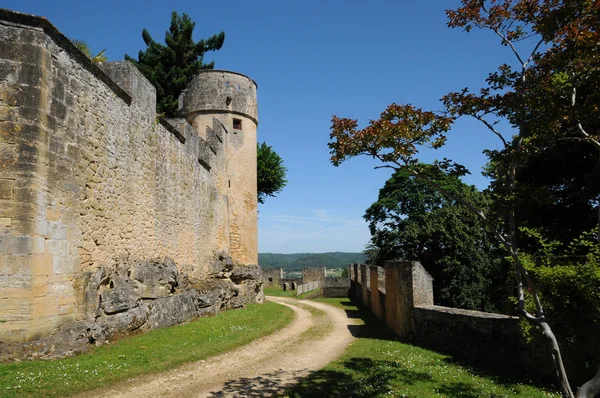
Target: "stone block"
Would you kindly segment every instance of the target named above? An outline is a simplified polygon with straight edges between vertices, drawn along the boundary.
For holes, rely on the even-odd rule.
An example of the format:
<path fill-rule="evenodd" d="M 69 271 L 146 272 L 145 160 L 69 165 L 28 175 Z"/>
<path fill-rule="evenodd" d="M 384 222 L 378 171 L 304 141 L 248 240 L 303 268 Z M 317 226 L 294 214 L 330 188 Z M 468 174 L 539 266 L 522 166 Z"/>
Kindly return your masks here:
<path fill-rule="evenodd" d="M 32 238 L 32 253 L 35 254 L 44 254 L 45 252 L 45 238 L 37 236 L 33 237 Z"/>
<path fill-rule="evenodd" d="M 7 267 L 8 255 L 4 254 L 0 254 L 0 276 L 6 275 L 8 274 Z"/>
<path fill-rule="evenodd" d="M 31 297 L 37 298 L 46 296 L 48 292 L 48 286 L 49 282 L 47 278 L 36 277 L 32 282 L 32 284 L 30 291 Z"/>
<path fill-rule="evenodd" d="M 13 253 L 17 255 L 25 255 L 32 254 L 33 250 L 33 240 L 31 237 L 23 236 L 18 236 L 14 238 L 14 249 Z"/>
<path fill-rule="evenodd" d="M 10 276 L 13 275 L 29 276 L 32 272 L 32 257 L 24 255 L 23 256 L 13 255 L 9 254 L 6 258 L 6 274 Z"/>
<path fill-rule="evenodd" d="M 0 318 L 9 321 L 27 320 L 31 317 L 30 313 L 31 309 L 31 301 L 28 299 L 24 299 L 21 297 L 17 298 L 13 297 L 14 298 L 0 298 Z"/>
<path fill-rule="evenodd" d="M 3 298 L 29 298 L 31 293 L 31 290 L 26 288 L 4 288 L 0 287 L 0 297 Z M 0 318 L 1 316 L 1 310 L 0 312 Z"/>
<path fill-rule="evenodd" d="M 58 307 L 57 299 L 54 297 L 44 296 L 46 297 L 32 298 L 31 301 L 31 314 L 32 318 L 49 317 L 53 317 L 57 316 L 59 312 Z"/>
<path fill-rule="evenodd" d="M 71 257 L 67 256 L 53 256 L 52 262 L 53 266 L 52 268 L 55 275 L 65 275 L 69 274 L 73 272 L 73 268 L 71 262 Z"/>
<path fill-rule="evenodd" d="M 37 276 L 45 276 L 53 274 L 53 256 L 46 254 L 36 254 L 31 256 L 31 271 L 32 275 Z"/>

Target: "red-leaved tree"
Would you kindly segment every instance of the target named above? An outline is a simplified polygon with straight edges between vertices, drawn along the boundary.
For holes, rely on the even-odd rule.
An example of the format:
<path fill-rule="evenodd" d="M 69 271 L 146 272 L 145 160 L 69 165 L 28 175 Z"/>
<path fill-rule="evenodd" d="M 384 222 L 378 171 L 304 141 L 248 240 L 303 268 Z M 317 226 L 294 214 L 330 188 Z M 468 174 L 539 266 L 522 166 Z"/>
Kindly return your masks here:
<path fill-rule="evenodd" d="M 383 167 L 405 170 L 427 182 L 491 223 L 486 214 L 464 199 L 446 191 L 417 170 L 419 149 L 425 147 L 436 149 L 443 146 L 454 121 L 461 117 L 472 117 L 481 122 L 484 128 L 499 138 L 509 159 L 501 180 L 507 197 L 515 196 L 516 175 L 520 160 L 529 153 L 543 150 L 558 140 L 584 141 L 600 149 L 599 109 L 600 93 L 598 86 L 600 79 L 600 0 L 462 0 L 462 7 L 447 11 L 450 27 L 470 31 L 474 28 L 490 30 L 499 37 L 501 45 L 510 48 L 513 58 L 488 75 L 485 88 L 473 93 L 467 88 L 443 96 L 444 112 L 425 111 L 411 105 L 392 104 L 367 126 L 361 129 L 356 120 L 333 116 L 329 147 L 333 165 L 337 166 L 347 159 L 359 155 L 366 155 L 380 160 Z M 515 269 L 519 315 L 539 328 L 548 341 L 563 396 L 574 397 L 564 368 L 558 343 L 549 325 L 534 282 L 520 260 L 517 246 L 515 210 L 509 198 L 507 208 L 509 228 L 493 225 L 498 240 L 510 253 Z M 577 397 L 595 397 L 600 391 L 600 368 L 595 377 L 577 391 Z M 440 167 L 464 174 L 464 167 L 446 160 L 435 163 Z M 536 309 L 530 312 L 525 307 L 525 290 L 531 292 Z M 499 131 L 499 120 L 507 120 L 512 131 Z"/>

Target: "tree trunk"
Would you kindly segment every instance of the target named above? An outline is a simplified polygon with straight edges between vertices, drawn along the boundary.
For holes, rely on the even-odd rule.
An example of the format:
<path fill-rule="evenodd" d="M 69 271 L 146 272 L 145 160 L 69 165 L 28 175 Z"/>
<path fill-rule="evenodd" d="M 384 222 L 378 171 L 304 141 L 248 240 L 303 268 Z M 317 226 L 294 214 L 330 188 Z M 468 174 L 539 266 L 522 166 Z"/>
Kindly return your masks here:
<path fill-rule="evenodd" d="M 578 390 L 575 396 L 577 398 L 594 398 L 600 394 L 600 365 L 594 378 L 582 385 Z"/>

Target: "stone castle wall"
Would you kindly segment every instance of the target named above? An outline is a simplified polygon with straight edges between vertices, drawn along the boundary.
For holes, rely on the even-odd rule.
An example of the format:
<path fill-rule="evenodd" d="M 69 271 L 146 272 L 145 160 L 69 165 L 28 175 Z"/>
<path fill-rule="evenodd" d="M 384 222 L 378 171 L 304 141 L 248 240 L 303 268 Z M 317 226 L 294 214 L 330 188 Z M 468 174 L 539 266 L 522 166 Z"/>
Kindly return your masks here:
<path fill-rule="evenodd" d="M 233 198 L 230 179 L 241 180 L 240 172 L 227 156 L 227 127 L 215 116 L 205 128 L 212 136 L 203 138 L 182 119 L 163 121 L 157 120 L 155 89 L 132 64 L 121 62 L 95 66 L 46 20 L 0 9 L 0 320 L 0 343 L 22 342 L 52 336 L 64 325 L 78 325 L 77 333 L 89 337 L 96 329 L 96 337 L 118 331 L 157 327 L 174 322 L 151 310 L 162 305 L 148 305 L 148 300 L 161 300 L 166 313 L 170 307 L 183 309 L 178 321 L 227 306 L 237 306 L 260 297 L 260 283 L 254 283 L 258 271 L 234 266 L 256 263 L 256 191 L 244 186 L 242 199 Z M 247 135 L 243 130 L 237 132 L 244 140 L 244 160 L 255 150 L 256 123 Z M 231 225 L 243 231 L 244 241 L 233 245 Z M 249 181 L 257 177 L 245 160 Z M 228 173 L 229 168 L 237 170 L 233 179 Z"/>
<path fill-rule="evenodd" d="M 263 282 L 265 287 L 281 287 L 281 282 L 283 278 L 283 268 L 262 268 Z"/>
<path fill-rule="evenodd" d="M 302 283 L 306 283 L 315 281 L 319 281 L 322 287 L 325 281 L 326 275 L 326 266 L 321 266 L 319 267 L 306 267 L 302 269 Z"/>
<path fill-rule="evenodd" d="M 543 347 L 531 347 L 527 345 L 522 335 L 518 318 L 504 315 L 437 306 L 433 302 L 433 279 L 418 261 L 390 261 L 385 264 L 384 289 L 380 286 L 382 267 L 372 266 L 368 267 L 357 264 L 351 264 L 351 293 L 367 307 L 396 334 L 406 341 L 454 355 L 471 361 L 501 368 L 508 368 L 549 378 L 553 375 L 553 368 L 548 360 L 549 355 Z M 367 273 L 371 275 L 366 286 Z"/>

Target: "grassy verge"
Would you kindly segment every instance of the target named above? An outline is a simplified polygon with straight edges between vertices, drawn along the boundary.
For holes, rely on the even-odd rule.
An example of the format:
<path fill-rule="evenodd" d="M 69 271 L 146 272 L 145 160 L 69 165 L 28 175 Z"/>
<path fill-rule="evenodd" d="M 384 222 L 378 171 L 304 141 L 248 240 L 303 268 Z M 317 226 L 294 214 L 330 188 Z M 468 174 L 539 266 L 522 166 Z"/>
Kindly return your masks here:
<path fill-rule="evenodd" d="M 347 299 L 317 299 L 348 311 L 350 316 L 357 317 L 357 325 L 354 333 L 360 336 L 346 351 L 340 359 L 330 364 L 324 369 L 313 373 L 296 385 L 288 390 L 286 396 L 293 397 L 353 397 L 357 398 L 376 397 L 457 397 L 465 398 L 494 397 L 552 397 L 559 398 L 560 394 L 531 386 L 521 381 L 504 376 L 500 376 L 459 364 L 448 356 L 400 342 L 386 330 L 384 326 L 369 313 L 358 309 Z"/>
<path fill-rule="evenodd" d="M 193 322 L 159 330 L 121 340 L 111 344 L 96 348 L 90 352 L 76 357 L 50 361 L 30 361 L 18 363 L 0 364 L 0 397 L 33 396 L 37 397 L 54 396 L 63 396 L 108 385 L 138 375 L 163 371 L 185 363 L 202 359 L 246 344 L 257 338 L 267 335 L 283 327 L 293 319 L 293 311 L 284 306 L 268 302 L 262 305 L 252 304 L 245 309 L 226 311 L 214 317 L 201 318 Z"/>
<path fill-rule="evenodd" d="M 269 288 L 264 288 L 264 294 L 266 295 L 282 297 L 296 297 L 296 291 L 285 291 L 282 289 L 278 287 L 273 287 Z"/>
<path fill-rule="evenodd" d="M 278 287 L 272 287 L 270 288 L 264 288 L 265 295 L 275 296 L 280 297 L 290 297 L 294 298 L 303 299 L 310 298 L 314 296 L 318 296 L 322 295 L 322 289 L 318 289 L 304 293 L 298 296 L 296 294 L 296 290 L 290 291 L 285 291 Z"/>
<path fill-rule="evenodd" d="M 314 319 L 315 325 L 311 327 L 306 331 L 300 335 L 298 339 L 298 343 L 300 343 L 312 340 L 316 340 L 324 336 L 329 333 L 333 329 L 333 325 L 326 312 L 316 308 L 309 305 L 302 304 L 299 301 L 296 305 L 310 312 Z"/>

